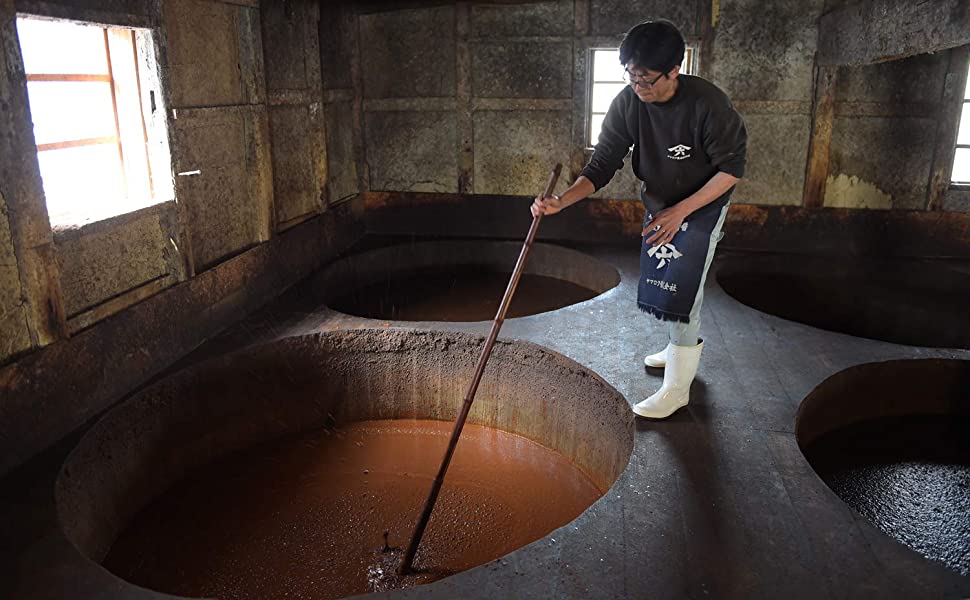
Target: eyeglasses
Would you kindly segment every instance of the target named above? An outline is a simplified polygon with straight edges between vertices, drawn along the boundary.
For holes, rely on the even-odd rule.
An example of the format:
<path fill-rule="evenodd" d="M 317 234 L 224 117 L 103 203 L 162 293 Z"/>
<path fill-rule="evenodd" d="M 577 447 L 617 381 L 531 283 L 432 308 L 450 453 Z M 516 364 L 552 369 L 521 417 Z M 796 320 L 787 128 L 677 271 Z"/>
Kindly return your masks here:
<path fill-rule="evenodd" d="M 625 82 L 631 85 L 636 85 L 642 88 L 650 88 L 660 79 L 666 76 L 666 73 L 662 73 L 650 81 L 645 76 L 634 74 L 624 67 L 624 73 L 623 78 Z"/>

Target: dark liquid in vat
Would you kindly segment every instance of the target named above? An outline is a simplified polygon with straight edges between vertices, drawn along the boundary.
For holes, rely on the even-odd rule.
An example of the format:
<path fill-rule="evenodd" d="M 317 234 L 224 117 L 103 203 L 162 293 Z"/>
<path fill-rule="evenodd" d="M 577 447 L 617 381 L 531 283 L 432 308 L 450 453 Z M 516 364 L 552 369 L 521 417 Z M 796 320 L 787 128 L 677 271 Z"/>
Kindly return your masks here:
<path fill-rule="evenodd" d="M 414 271 L 401 278 L 400 274 L 380 282 L 362 286 L 330 303 L 331 307 L 346 314 L 377 319 L 413 321 L 442 321 L 461 322 L 490 320 L 494 318 L 510 278 L 510 273 L 491 272 L 472 266 L 444 270 L 439 268 Z M 514 295 L 506 317 L 513 318 L 546 312 L 588 300 L 596 296 L 597 292 L 567 281 L 539 275 L 523 274 Z"/>
<path fill-rule="evenodd" d="M 803 450 L 814 469 L 838 496 L 884 532 L 928 558 L 939 561 L 964 575 L 970 575 L 970 417 L 944 416 L 913 416 L 902 418 L 882 418 L 844 427 L 824 435 Z"/>
<path fill-rule="evenodd" d="M 233 599 L 299 598 L 304 599 L 336 598 L 368 591 L 368 568 L 377 564 L 385 530 L 389 530 L 390 546 L 406 546 L 451 432 L 452 422 L 396 420 L 351 423 L 338 430 L 314 432 L 246 450 L 205 467 L 177 484 L 142 511 L 116 541 L 103 565 L 114 573 L 138 585 L 172 594 Z M 564 456 L 517 435 L 470 424 L 466 425 L 415 563 L 419 574 L 405 583 L 424 583 L 488 562 L 535 540 L 574 519 L 603 493 Z"/>

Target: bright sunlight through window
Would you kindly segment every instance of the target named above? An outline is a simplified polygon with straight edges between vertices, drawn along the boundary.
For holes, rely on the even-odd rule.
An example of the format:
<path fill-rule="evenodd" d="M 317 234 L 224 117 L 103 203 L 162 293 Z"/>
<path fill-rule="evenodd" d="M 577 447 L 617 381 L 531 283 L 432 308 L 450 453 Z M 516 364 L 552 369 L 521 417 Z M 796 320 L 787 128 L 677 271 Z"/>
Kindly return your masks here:
<path fill-rule="evenodd" d="M 605 115 L 612 101 L 626 85 L 623 80 L 623 67 L 619 62 L 619 49 L 592 49 L 592 80 L 588 116 L 588 145 L 591 147 L 595 145 L 599 135 Z M 692 75 L 696 73 L 695 62 L 695 48 L 688 46 L 685 51 L 684 61 L 681 66 L 681 72 Z"/>
<path fill-rule="evenodd" d="M 149 150 L 149 128 L 146 124 L 146 113 L 151 114 L 155 97 L 144 99 L 136 30 L 92 25 L 68 21 L 21 17 L 17 24 L 27 81 L 29 103 L 48 212 L 52 226 L 78 225 L 129 212 L 153 204 L 156 196 Z"/>
<path fill-rule="evenodd" d="M 957 142 L 951 178 L 951 183 L 964 184 L 970 184 L 970 75 L 968 75 L 968 81 L 965 91 L 960 122 L 958 131 Z"/>

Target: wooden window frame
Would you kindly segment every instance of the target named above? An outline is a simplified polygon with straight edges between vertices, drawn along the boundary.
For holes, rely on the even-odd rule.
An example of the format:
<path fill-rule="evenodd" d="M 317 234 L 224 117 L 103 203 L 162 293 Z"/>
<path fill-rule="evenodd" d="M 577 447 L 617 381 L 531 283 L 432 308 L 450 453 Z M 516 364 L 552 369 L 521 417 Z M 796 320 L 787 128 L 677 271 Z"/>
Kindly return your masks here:
<path fill-rule="evenodd" d="M 955 181 L 953 178 L 958 150 L 970 150 L 970 144 L 959 144 L 960 129 L 965 127 L 970 131 L 970 123 L 962 123 L 963 110 L 970 104 L 968 93 L 970 89 L 970 45 L 962 47 L 951 49 L 950 65 L 947 75 L 947 79 L 955 75 L 957 83 L 953 87 L 958 87 L 962 83 L 963 89 L 958 91 L 951 88 L 952 92 L 949 101 L 954 102 L 953 111 L 947 119 L 945 114 L 941 121 L 941 126 L 947 129 L 951 127 L 953 144 L 950 150 L 949 159 L 949 168 L 945 190 L 956 190 L 964 193 L 970 191 L 970 181 Z M 941 129 L 939 136 L 947 135 L 946 129 Z M 945 90 L 944 97 L 945 102 L 947 94 Z M 938 147 L 937 152 L 944 150 Z M 931 194 L 933 185 L 931 179 Z M 956 69 L 953 63 L 957 63 Z"/>
<path fill-rule="evenodd" d="M 970 181 L 954 181 L 951 174 L 950 186 L 959 189 L 970 189 Z M 964 149 L 970 150 L 970 144 L 964 144 L 956 143 L 954 147 L 953 159 L 954 163 L 956 159 L 957 150 Z M 960 113 L 962 116 L 963 111 L 970 103 L 970 98 L 965 97 L 962 102 Z M 958 129 L 957 134 L 958 136 L 960 127 L 966 127 L 970 130 L 970 123 L 958 123 Z M 970 78 L 968 78 L 967 87 L 970 88 Z M 966 91 L 964 91 L 964 96 L 966 96 Z"/>
<path fill-rule="evenodd" d="M 137 93 L 140 123 L 150 198 L 155 201 L 155 188 L 152 173 L 152 162 L 148 147 L 149 140 L 148 129 L 143 107 L 141 68 L 138 58 L 136 34 L 135 29 L 90 23 L 85 26 L 100 28 L 104 42 L 104 53 L 108 74 L 83 73 L 79 74 L 51 73 L 26 73 L 27 82 L 56 82 L 60 83 L 81 82 L 102 82 L 110 85 L 114 135 L 79 139 L 67 139 L 35 145 L 38 153 L 48 151 L 113 143 L 117 146 L 124 196 L 129 199 L 130 193 L 128 183 L 125 147 L 121 133 L 121 126 L 118 105 L 119 82 L 115 76 L 115 60 L 130 60 L 134 67 L 134 86 Z M 124 58 L 112 55 L 109 36 L 115 33 L 130 36 L 126 43 L 132 48 L 132 57 Z"/>

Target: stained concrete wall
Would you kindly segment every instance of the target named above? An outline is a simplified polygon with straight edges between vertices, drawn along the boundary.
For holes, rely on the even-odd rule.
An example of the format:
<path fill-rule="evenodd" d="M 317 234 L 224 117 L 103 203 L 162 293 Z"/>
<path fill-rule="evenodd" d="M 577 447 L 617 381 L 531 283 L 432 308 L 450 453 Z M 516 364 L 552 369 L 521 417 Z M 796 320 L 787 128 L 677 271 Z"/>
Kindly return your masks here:
<path fill-rule="evenodd" d="M 712 80 L 726 91 L 745 118 L 749 136 L 746 176 L 733 198 L 739 203 L 801 205 L 811 121 L 811 110 L 813 94 L 813 68 L 817 34 L 817 20 L 823 9 L 821 0 L 784 0 L 768 3 L 752 0 L 728 0 L 720 3 L 714 40 Z"/>
<path fill-rule="evenodd" d="M 924 209 L 938 131 L 937 126 L 948 56 L 944 53 L 918 55 L 904 60 L 839 69 L 829 173 L 825 190 L 825 207 Z"/>
<path fill-rule="evenodd" d="M 360 15 L 366 154 L 369 191 L 423 191 L 523 195 L 537 194 L 553 162 L 563 162 L 574 177 L 590 154 L 585 149 L 588 48 L 616 46 L 631 25 L 649 18 L 667 18 L 679 25 L 692 45 L 712 44 L 715 53 L 701 58 L 703 70 L 732 96 L 750 126 L 749 177 L 735 195 L 738 201 L 765 204 L 801 204 L 811 119 L 816 22 L 823 9 L 822 0 L 764 3 L 751 0 L 724 0 L 713 16 L 717 27 L 706 27 L 712 9 L 705 2 L 587 0 L 549 0 L 512 6 L 460 3 Z M 638 186 L 627 165 L 597 197 L 636 199 Z"/>
<path fill-rule="evenodd" d="M 171 108 L 175 118 L 171 121 L 174 129 L 173 160 L 176 173 L 199 173 L 176 177 L 176 195 L 186 207 L 188 232 L 196 269 L 204 269 L 270 237 L 273 212 L 272 175 L 259 8 L 206 0 L 173 0 L 162 4 L 163 27 L 167 40 Z"/>
<path fill-rule="evenodd" d="M 27 325 L 27 314 L 24 304 L 24 295 L 20 279 L 20 273 L 7 214 L 7 206 L 0 193 L 0 359 L 15 356 L 29 349 L 32 346 Z"/>
<path fill-rule="evenodd" d="M 267 92 L 269 104 L 269 126 L 273 150 L 272 154 L 276 229 L 283 230 L 322 211 L 327 204 L 327 156 L 321 78 L 318 26 L 320 16 L 317 2 L 263 2 L 261 10 Z"/>
<path fill-rule="evenodd" d="M 361 189 L 362 140 L 361 111 L 362 100 L 360 89 L 357 19 L 353 8 L 345 3 L 327 3 L 321 3 L 318 32 L 321 76 L 326 127 L 327 171 L 327 198 L 330 205 L 342 202 L 355 196 Z"/>
<path fill-rule="evenodd" d="M 575 4 L 558 0 L 524 5 L 513 8 L 472 6 L 468 13 L 461 15 L 460 45 L 467 48 L 467 58 L 464 62 L 471 85 L 462 109 L 471 113 L 464 135 L 473 141 L 471 149 L 470 191 L 481 194 L 535 195 L 540 192 L 554 163 L 560 162 L 568 168 L 573 154 L 573 115 L 572 111 L 575 29 Z M 559 183 L 559 190 L 566 188 L 566 176 Z"/>
<path fill-rule="evenodd" d="M 458 192 L 457 149 L 455 6 L 441 6 L 362 15 L 358 17 L 360 57 L 360 82 L 363 101 L 363 128 L 365 155 L 365 178 L 368 189 L 445 192 Z"/>
<path fill-rule="evenodd" d="M 625 30 L 641 20 L 658 17 L 673 20 L 699 52 L 700 72 L 725 90 L 745 119 L 749 135 L 747 173 L 734 196 L 735 203 L 800 206 L 807 201 L 806 173 L 817 103 L 816 81 L 820 17 L 853 3 L 841 0 L 725 0 L 709 2 L 582 0 L 547 0 L 518 4 L 443 2 L 393 11 L 386 2 L 359 15 L 364 110 L 365 190 L 378 191 L 535 195 L 554 161 L 563 161 L 573 178 L 590 154 L 585 149 L 588 48 L 617 46 Z M 839 69 L 833 136 L 824 148 L 831 160 L 823 205 L 832 207 L 924 209 L 942 110 L 940 100 L 947 63 L 939 54 L 893 63 Z M 596 198 L 636 199 L 638 184 L 627 165 Z M 948 194 L 943 208 L 957 210 L 970 204 L 965 195 Z"/>

